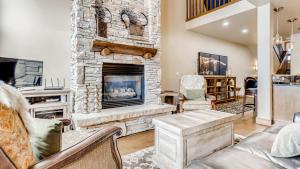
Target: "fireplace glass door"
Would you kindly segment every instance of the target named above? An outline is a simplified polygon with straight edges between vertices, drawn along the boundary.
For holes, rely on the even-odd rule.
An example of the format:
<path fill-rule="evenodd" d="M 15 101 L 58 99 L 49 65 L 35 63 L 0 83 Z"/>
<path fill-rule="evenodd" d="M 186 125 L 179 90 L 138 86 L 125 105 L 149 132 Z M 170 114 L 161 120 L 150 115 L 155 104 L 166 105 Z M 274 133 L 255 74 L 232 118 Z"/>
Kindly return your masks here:
<path fill-rule="evenodd" d="M 143 76 L 137 75 L 110 75 L 104 77 L 103 96 L 104 101 L 126 101 L 143 100 L 144 85 L 143 84 Z"/>

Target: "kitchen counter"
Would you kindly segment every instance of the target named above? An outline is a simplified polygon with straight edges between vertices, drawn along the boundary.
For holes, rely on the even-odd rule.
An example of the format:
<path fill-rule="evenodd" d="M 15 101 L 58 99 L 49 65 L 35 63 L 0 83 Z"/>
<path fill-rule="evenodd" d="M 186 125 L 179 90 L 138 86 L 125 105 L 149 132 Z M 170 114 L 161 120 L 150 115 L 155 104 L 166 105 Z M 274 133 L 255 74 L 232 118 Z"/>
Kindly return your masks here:
<path fill-rule="evenodd" d="M 292 121 L 293 119 L 293 114 L 296 112 L 300 112 L 300 103 L 299 105 L 300 97 L 300 84 L 298 83 L 293 83 L 291 84 L 273 84 L 273 104 L 274 120 L 277 121 Z"/>
<path fill-rule="evenodd" d="M 280 84 L 273 84 L 273 86 L 293 86 L 300 87 L 300 83 L 284 83 Z"/>

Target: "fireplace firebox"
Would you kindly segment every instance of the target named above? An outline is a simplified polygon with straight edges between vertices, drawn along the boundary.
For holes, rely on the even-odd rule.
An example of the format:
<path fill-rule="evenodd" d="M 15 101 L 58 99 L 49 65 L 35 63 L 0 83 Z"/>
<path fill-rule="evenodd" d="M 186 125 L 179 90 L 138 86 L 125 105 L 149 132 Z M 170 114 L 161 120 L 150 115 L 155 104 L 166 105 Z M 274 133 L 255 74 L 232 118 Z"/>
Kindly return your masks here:
<path fill-rule="evenodd" d="M 105 109 L 112 108 L 129 106 L 138 105 L 144 104 L 144 65 L 123 64 L 105 63 L 103 65 L 103 71 L 102 101 L 102 108 Z"/>

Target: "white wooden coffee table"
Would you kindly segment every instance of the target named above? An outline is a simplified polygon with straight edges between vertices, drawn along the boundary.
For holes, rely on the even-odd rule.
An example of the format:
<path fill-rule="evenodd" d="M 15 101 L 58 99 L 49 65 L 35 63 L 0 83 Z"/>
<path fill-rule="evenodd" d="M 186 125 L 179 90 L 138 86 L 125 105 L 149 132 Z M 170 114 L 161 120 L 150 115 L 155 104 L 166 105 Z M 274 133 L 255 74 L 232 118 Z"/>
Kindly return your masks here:
<path fill-rule="evenodd" d="M 233 121 L 238 117 L 235 115 L 216 111 L 206 110 L 196 110 L 198 111 L 186 112 L 175 115 L 168 115 L 152 119 L 155 126 L 155 154 L 154 159 L 159 167 L 163 169 L 182 169 L 189 165 L 192 160 L 204 157 L 208 155 L 233 144 L 233 138 L 234 134 L 233 129 Z"/>

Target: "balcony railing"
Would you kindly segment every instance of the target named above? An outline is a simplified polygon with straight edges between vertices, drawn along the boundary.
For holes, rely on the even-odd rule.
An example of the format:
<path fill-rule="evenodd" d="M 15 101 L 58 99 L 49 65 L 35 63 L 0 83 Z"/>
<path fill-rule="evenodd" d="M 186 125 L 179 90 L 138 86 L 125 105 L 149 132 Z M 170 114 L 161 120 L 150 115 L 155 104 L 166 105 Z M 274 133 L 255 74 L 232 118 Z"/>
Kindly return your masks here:
<path fill-rule="evenodd" d="M 186 5 L 187 9 L 186 10 L 187 12 L 186 17 L 187 15 L 186 21 L 188 21 L 204 15 L 222 8 L 232 4 L 241 0 L 186 0 Z"/>

